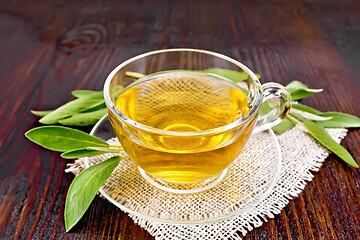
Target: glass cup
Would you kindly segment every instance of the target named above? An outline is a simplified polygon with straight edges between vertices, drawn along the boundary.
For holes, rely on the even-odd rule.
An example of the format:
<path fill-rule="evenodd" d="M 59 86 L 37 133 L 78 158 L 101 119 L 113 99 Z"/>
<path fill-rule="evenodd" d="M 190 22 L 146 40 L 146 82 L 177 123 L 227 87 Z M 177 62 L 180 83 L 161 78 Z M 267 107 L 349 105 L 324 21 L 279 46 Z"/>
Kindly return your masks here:
<path fill-rule="evenodd" d="M 208 51 L 192 49 L 168 49 L 145 53 L 127 60 L 114 69 L 107 78 L 104 87 L 104 96 L 113 129 L 125 151 L 138 167 L 141 174 L 148 182 L 161 189 L 175 193 L 193 193 L 209 189 L 221 181 L 226 174 L 229 165 L 236 159 L 248 140 L 251 134 L 268 129 L 278 124 L 288 114 L 291 104 L 291 96 L 286 88 L 276 83 L 268 83 L 261 85 L 256 75 L 244 65 L 224 55 Z M 260 107 L 266 102 L 267 113 L 259 117 Z"/>

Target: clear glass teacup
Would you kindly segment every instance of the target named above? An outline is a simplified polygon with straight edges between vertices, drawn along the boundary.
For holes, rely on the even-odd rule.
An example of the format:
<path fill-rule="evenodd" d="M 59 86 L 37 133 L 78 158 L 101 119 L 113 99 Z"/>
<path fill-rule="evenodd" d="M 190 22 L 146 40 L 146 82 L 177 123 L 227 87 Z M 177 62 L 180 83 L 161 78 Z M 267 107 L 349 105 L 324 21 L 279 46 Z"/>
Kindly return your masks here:
<path fill-rule="evenodd" d="M 261 85 L 256 75 L 245 66 L 235 60 L 221 54 L 202 50 L 190 49 L 168 49 L 146 53 L 127 60 L 114 69 L 107 78 L 104 87 L 104 96 L 112 126 L 122 146 L 131 159 L 135 162 L 144 178 L 157 187 L 175 193 L 192 193 L 205 190 L 217 184 L 225 176 L 228 166 L 236 159 L 248 140 L 252 133 L 268 129 L 279 123 L 287 114 L 291 105 L 291 95 L 284 86 L 274 83 L 268 83 Z M 269 109 L 268 113 L 259 117 L 260 106 L 266 101 Z"/>

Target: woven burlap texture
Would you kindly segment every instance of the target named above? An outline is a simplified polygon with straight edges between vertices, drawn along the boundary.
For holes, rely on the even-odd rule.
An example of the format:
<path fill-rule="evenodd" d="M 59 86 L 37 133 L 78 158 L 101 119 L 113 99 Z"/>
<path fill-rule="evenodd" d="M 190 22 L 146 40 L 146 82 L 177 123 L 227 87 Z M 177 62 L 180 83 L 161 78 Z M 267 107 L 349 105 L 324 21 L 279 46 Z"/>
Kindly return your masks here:
<path fill-rule="evenodd" d="M 158 240 L 173 239 L 181 240 L 190 239 L 242 239 L 241 235 L 245 235 L 254 228 L 261 226 L 269 218 L 273 218 L 275 214 L 279 214 L 292 198 L 296 197 L 304 188 L 307 182 L 312 180 L 313 176 L 312 171 L 318 171 L 322 164 L 329 154 L 328 150 L 320 145 L 300 126 L 297 126 L 277 136 L 282 154 L 281 174 L 275 186 L 268 197 L 261 201 L 249 211 L 240 215 L 224 221 L 209 224 L 192 226 L 167 224 L 148 220 L 137 217 L 130 214 L 130 217 L 138 224 Z M 77 174 L 82 171 L 85 167 L 84 159 L 79 159 L 69 165 L 65 172 L 71 172 Z M 330 135 L 339 143 L 347 134 L 347 129 L 327 129 Z M 104 160 L 108 157 L 103 156 L 92 158 L 92 162 L 96 163 Z M 108 188 L 112 188 L 112 179 L 110 178 L 105 184 Z M 175 203 L 180 210 L 182 201 Z M 166 209 L 167 205 L 158 207 Z M 143 196 L 137 196 L 146 198 L 146 191 Z M 166 201 L 159 204 L 166 204 Z"/>

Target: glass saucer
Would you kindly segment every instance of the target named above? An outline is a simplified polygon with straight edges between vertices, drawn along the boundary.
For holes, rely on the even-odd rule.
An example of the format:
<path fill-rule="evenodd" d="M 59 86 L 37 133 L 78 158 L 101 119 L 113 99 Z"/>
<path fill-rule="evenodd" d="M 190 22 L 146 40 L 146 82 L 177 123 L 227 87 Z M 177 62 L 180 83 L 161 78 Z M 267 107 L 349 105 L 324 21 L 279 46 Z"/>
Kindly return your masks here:
<path fill-rule="evenodd" d="M 211 223 L 228 219 L 245 213 L 269 195 L 280 175 L 282 157 L 278 141 L 272 129 L 252 135 L 249 141 L 237 159 L 230 165 L 227 173 L 222 181 L 213 187 L 205 191 L 189 194 L 179 194 L 167 192 L 155 187 L 142 177 L 136 165 L 129 158 L 122 161 L 99 191 L 107 199 L 123 211 L 144 219 L 165 223 L 191 225 Z M 108 117 L 104 116 L 94 127 L 90 134 L 104 140 L 112 139 L 114 145 L 117 141 Z M 105 154 L 100 156 L 85 158 L 86 167 L 96 164 L 115 154 Z"/>

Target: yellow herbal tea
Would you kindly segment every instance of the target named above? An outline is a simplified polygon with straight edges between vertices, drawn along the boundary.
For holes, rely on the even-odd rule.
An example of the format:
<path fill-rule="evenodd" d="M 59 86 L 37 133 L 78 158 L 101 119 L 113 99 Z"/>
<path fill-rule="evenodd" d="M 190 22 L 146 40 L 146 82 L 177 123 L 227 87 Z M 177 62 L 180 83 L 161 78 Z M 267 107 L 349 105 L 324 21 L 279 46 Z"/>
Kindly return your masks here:
<path fill-rule="evenodd" d="M 185 72 L 174 72 L 151 75 L 136 82 L 125 89 L 116 100 L 116 108 L 127 117 L 136 122 L 153 128 L 153 131 L 139 130 L 141 127 L 136 128 L 126 123 L 119 123 L 110 111 L 110 118 L 114 126 L 115 131 L 124 149 L 134 162 L 148 173 L 167 181 L 179 183 L 187 183 L 205 180 L 221 172 L 237 157 L 250 135 L 256 120 L 255 118 L 242 125 L 231 128 L 224 131 L 212 131 L 212 129 L 223 127 L 239 119 L 249 112 L 247 97 L 238 86 L 224 79 L 209 74 Z M 191 135 L 181 134 L 185 132 L 191 132 Z M 206 134 L 199 131 L 209 130 Z"/>

